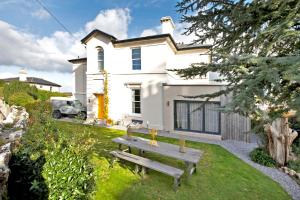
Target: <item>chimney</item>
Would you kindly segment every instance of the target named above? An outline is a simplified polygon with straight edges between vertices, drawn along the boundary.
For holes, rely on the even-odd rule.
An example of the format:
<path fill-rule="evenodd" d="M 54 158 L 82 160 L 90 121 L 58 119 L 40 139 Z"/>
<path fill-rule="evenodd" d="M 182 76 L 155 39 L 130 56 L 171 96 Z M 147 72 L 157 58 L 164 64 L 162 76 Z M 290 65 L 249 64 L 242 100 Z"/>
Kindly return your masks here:
<path fill-rule="evenodd" d="M 27 73 L 25 69 L 24 68 L 20 70 L 19 73 L 19 81 L 23 81 L 21 82 L 27 81 Z"/>
<path fill-rule="evenodd" d="M 174 33 L 175 26 L 171 17 L 169 16 L 165 16 L 167 17 L 162 17 L 160 21 L 161 21 L 162 30 L 162 34 L 171 34 L 169 35 L 173 36 L 173 31 Z"/>

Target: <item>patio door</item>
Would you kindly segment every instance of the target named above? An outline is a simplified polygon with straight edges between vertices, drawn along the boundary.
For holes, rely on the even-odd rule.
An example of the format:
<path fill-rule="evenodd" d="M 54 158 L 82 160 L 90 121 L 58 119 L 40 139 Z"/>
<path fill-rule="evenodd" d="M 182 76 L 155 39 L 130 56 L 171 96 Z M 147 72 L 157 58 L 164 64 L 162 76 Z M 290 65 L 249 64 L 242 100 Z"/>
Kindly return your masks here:
<path fill-rule="evenodd" d="M 208 102 L 206 103 L 198 101 L 175 101 L 174 106 L 174 120 L 175 130 L 189 131 L 194 132 L 200 132 L 214 134 L 220 134 L 220 111 L 216 110 L 219 106 L 219 102 Z"/>

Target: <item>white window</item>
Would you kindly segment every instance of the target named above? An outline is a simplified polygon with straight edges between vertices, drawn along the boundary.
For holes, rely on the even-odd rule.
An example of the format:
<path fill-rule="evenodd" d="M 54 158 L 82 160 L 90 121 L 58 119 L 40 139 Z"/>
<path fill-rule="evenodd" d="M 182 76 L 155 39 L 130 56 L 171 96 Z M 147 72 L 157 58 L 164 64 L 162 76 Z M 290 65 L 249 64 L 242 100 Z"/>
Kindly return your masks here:
<path fill-rule="evenodd" d="M 141 112 L 141 89 L 132 89 L 132 113 L 136 114 L 140 114 Z"/>
<path fill-rule="evenodd" d="M 98 52 L 98 69 L 99 71 L 103 71 L 104 69 L 104 51 L 102 47 L 98 46 L 97 48 Z"/>

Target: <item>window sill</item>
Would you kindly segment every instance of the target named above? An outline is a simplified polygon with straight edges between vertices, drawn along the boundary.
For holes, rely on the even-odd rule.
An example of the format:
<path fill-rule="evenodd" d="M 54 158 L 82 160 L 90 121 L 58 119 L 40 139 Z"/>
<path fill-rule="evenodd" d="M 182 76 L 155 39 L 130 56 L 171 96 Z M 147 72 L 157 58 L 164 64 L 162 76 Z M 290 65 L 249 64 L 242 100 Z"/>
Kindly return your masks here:
<path fill-rule="evenodd" d="M 131 117 L 140 117 L 141 119 L 142 115 L 141 113 L 132 113 L 128 115 Z"/>

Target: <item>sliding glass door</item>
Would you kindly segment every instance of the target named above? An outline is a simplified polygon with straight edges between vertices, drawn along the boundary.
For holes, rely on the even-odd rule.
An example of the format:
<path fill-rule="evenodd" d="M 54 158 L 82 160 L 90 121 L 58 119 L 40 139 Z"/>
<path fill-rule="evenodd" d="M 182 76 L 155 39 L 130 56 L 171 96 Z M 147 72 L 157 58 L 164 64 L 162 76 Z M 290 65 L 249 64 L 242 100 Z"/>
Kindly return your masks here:
<path fill-rule="evenodd" d="M 175 101 L 174 108 L 174 119 L 175 129 L 178 130 L 197 132 L 209 133 L 214 134 L 220 134 L 220 111 L 216 110 L 220 106 L 219 102 L 206 102 L 206 103 L 198 101 Z"/>

